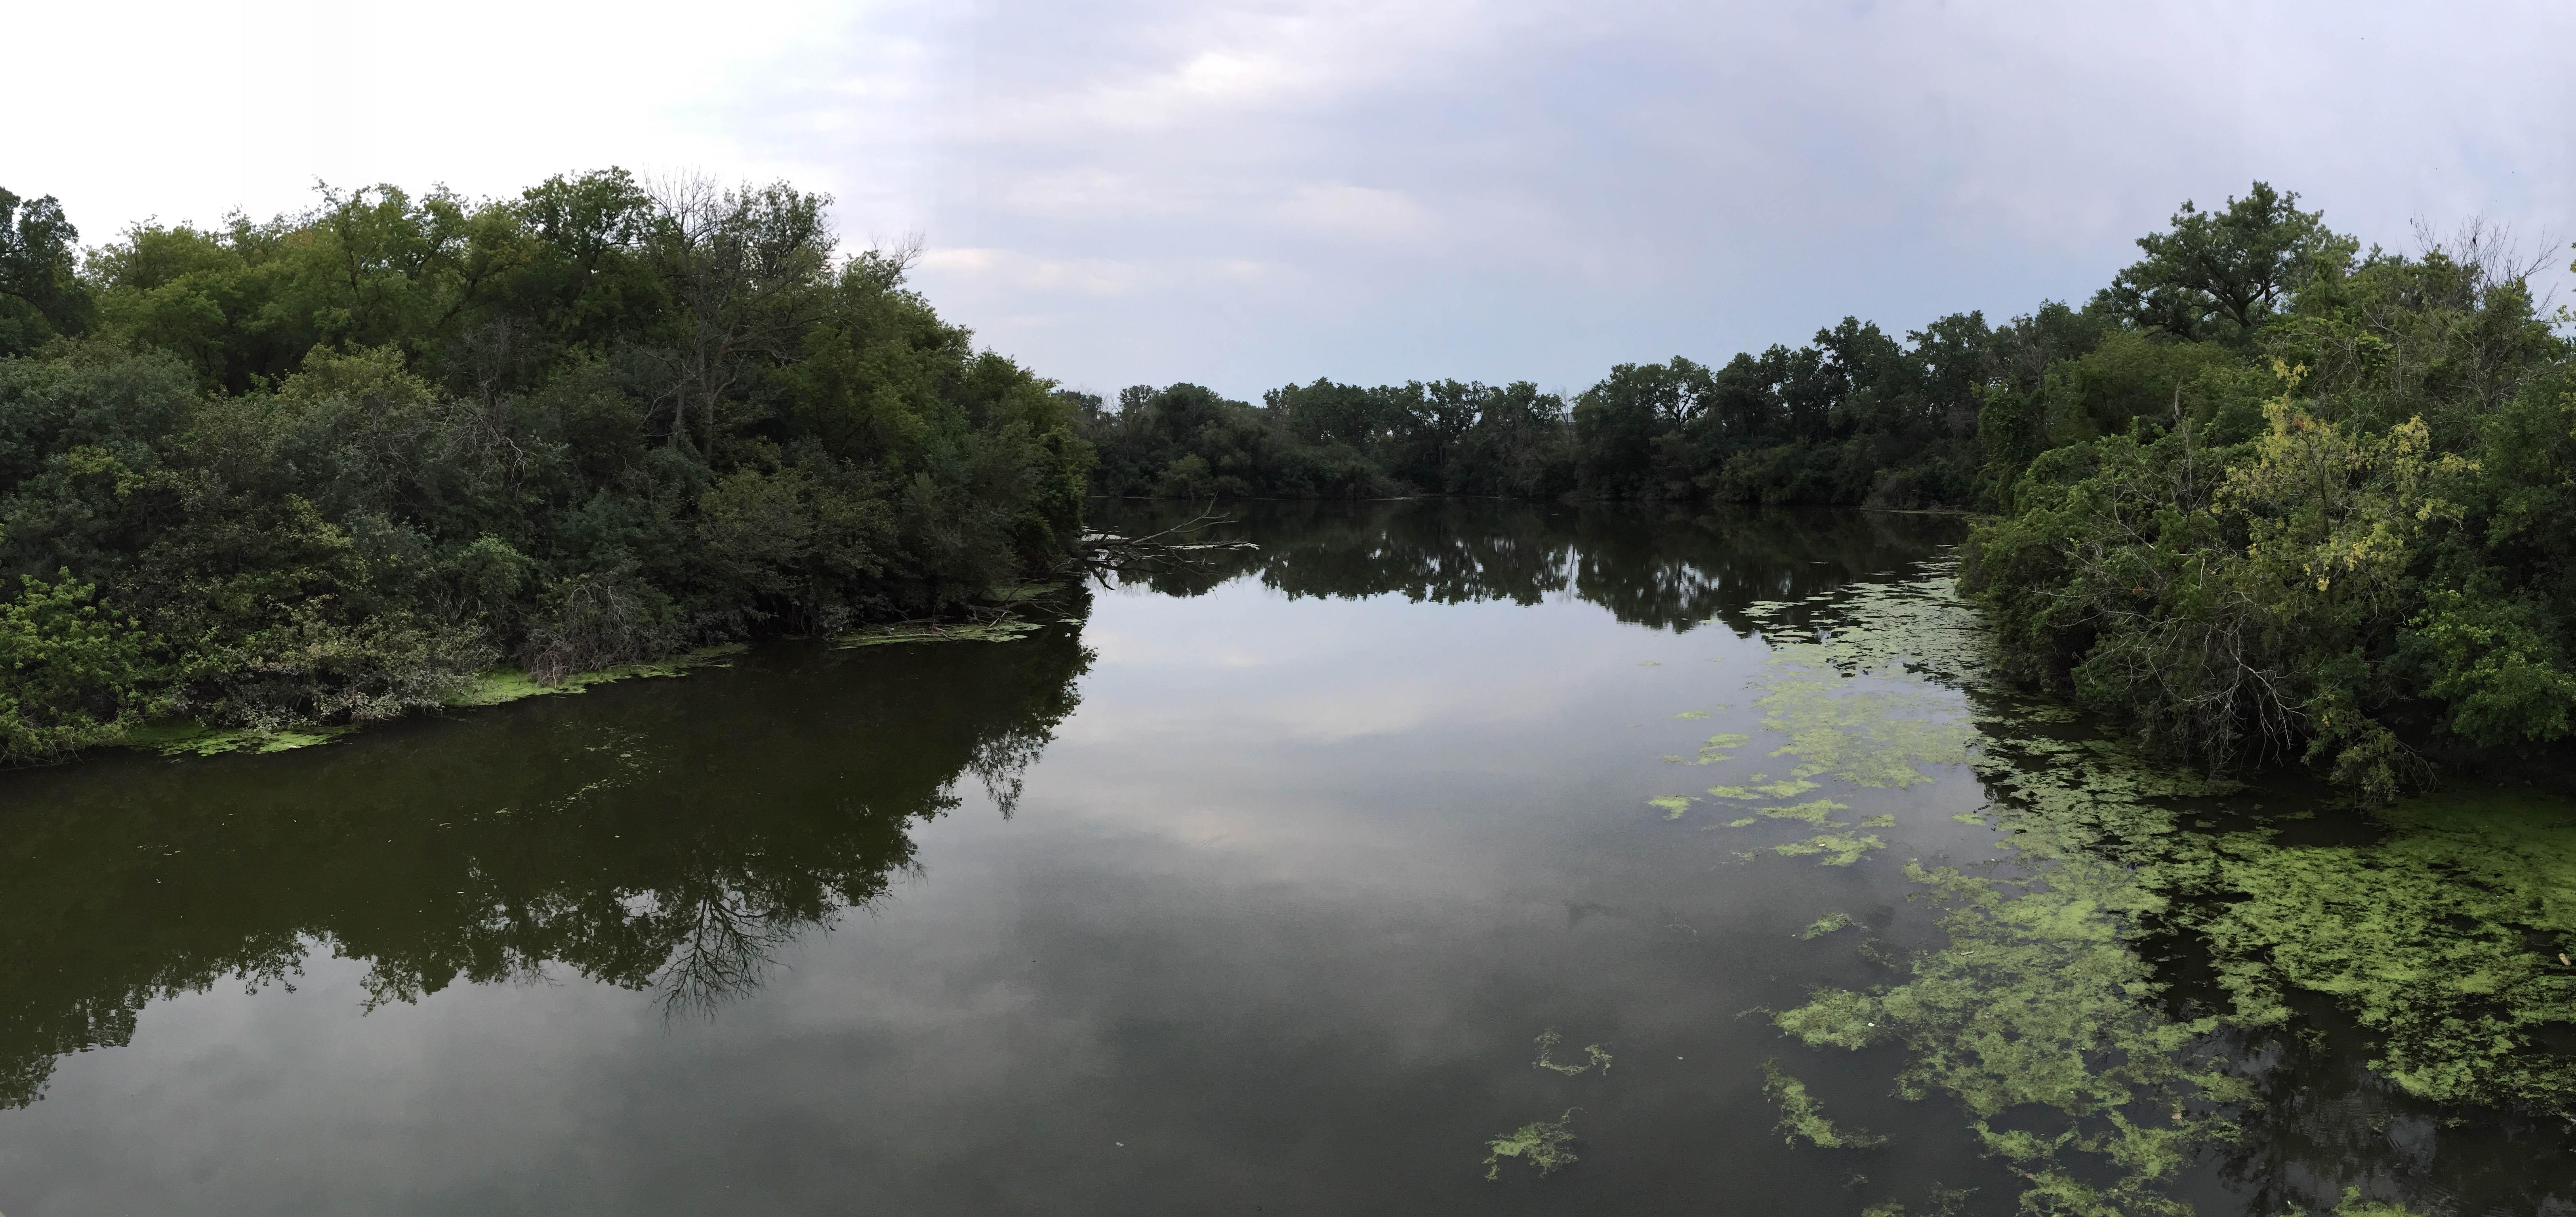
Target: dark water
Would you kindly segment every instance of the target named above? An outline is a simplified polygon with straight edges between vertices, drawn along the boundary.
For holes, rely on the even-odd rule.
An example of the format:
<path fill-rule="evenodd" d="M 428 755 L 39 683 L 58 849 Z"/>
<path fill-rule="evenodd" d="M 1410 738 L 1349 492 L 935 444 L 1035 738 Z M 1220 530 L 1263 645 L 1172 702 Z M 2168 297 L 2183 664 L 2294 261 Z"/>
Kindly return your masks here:
<path fill-rule="evenodd" d="M 118 1213 L 1854 1214 L 1881 1202 L 2011 1213 L 2027 1181 L 1968 1134 L 1955 1096 L 1896 1097 L 1906 1046 L 1820 1051 L 1783 1036 L 1769 1016 L 1825 988 L 1887 983 L 1887 958 L 1938 936 L 1904 863 L 1997 857 L 1985 783 L 1959 764 L 1903 789 L 1824 790 L 1887 826 L 1884 847 L 1845 866 L 1743 850 L 1750 839 L 1646 803 L 1761 769 L 1763 749 L 1677 777 L 1672 762 L 1718 732 L 1762 733 L 1744 683 L 1771 652 L 1749 609 L 1889 581 L 1957 537 L 1944 520 L 1822 511 L 1683 518 L 1472 504 L 1257 508 L 1238 528 L 1263 550 L 1091 596 L 1072 623 L 1017 642 L 761 648 L 725 668 L 403 724 L 301 752 L 179 761 L 128 755 L 0 778 L 0 1209 L 15 1217 Z M 2324 1009 L 2305 1028 L 2220 1045 L 2275 1094 L 2235 1147 L 2198 1153 L 2163 1189 L 2206 1213 L 2307 1211 L 2350 1186 L 2455 1212 L 2566 1211 L 2566 1136 L 2547 1120 L 2413 1105 L 2369 1074 L 2370 1038 Z M 1789 1069 L 1835 1119 L 1889 1138 L 1870 1151 L 1786 1144 L 1760 1066 Z M 1487 1182 L 1488 1141 L 1569 1110 L 1576 1163 L 1547 1177 L 1511 1159 Z M 1556 1029 L 1558 1063 L 1600 1044 L 1613 1064 L 1572 1076 L 1533 1067 L 1533 1038 Z M 1798 933 L 1839 911 L 1878 953 Z"/>

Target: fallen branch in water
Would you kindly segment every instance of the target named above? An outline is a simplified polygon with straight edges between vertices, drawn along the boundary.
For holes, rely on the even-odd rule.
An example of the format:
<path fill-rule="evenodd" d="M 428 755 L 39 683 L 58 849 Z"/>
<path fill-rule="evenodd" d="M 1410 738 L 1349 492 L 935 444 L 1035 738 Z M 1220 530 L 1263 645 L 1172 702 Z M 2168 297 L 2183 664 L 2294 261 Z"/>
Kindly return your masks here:
<path fill-rule="evenodd" d="M 1236 521 L 1204 509 L 1186 521 L 1146 535 L 1132 537 L 1100 531 L 1085 532 L 1075 545 L 1074 563 L 1105 586 L 1111 574 L 1130 575 L 1158 570 L 1202 565 L 1215 553 L 1257 550 L 1258 546 L 1248 541 L 1200 541 L 1188 539 L 1211 527 Z"/>

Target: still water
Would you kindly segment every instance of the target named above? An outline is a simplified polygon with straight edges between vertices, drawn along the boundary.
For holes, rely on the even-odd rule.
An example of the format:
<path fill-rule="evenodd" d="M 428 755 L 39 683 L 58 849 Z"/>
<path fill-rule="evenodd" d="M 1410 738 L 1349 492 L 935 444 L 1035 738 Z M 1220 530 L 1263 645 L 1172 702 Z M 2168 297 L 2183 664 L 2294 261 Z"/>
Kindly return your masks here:
<path fill-rule="evenodd" d="M 178 760 L 131 754 L 0 776 L 0 1203 L 6 1214 L 528 1213 L 1257 1214 L 2284 1212 L 2568 1213 L 2575 1189 L 2557 1036 L 2575 999 L 2550 963 L 2575 899 L 2564 811 L 2526 797 L 2478 804 L 2508 849 L 2283 788 L 2236 790 L 2159 769 L 2071 715 L 1986 682 L 1944 574 L 1955 523 L 1858 511 L 1680 516 L 1454 503 L 1252 507 L 1224 530 L 1260 546 L 1067 600 L 1054 626 L 1020 641 L 758 648 L 723 667 L 401 724 L 294 753 Z M 2346 909 L 2426 866 L 2495 906 Z"/>

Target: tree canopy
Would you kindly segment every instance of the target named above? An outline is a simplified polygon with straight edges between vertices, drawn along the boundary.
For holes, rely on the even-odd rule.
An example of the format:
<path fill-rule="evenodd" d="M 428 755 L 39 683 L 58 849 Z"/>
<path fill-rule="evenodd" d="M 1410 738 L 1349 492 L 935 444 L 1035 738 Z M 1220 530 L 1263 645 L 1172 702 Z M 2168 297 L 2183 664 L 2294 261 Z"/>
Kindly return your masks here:
<path fill-rule="evenodd" d="M 1430 493 L 1682 503 L 1816 503 L 1985 511 L 1964 568 L 2031 679 L 2053 684 L 2216 766 L 2246 756 L 2297 756 L 2376 798 L 2427 777 L 2442 758 L 2478 764 L 2518 750 L 2554 755 L 2576 726 L 2576 481 L 2576 401 L 2568 343 L 2532 297 L 2530 259 L 2480 225 L 2398 256 L 2333 231 L 2295 195 L 2259 181 L 2218 209 L 2183 203 L 2166 228 L 2138 239 L 2142 257 L 2080 308 L 2053 301 L 1997 326 L 1975 312 L 1944 316 L 1902 337 L 1849 317 L 1803 344 L 1703 362 L 1623 363 L 1572 395 L 1443 380 L 1366 388 L 1323 380 L 1272 390 L 1257 407 L 1190 385 L 1126 390 L 1115 409 L 1085 398 L 1095 491 L 1114 495 L 1348 497 Z"/>
<path fill-rule="evenodd" d="M 1089 452 L 1076 411 L 1045 380 L 986 350 L 904 285 L 904 250 L 838 251 L 823 217 L 830 200 L 783 185 L 648 184 L 614 169 L 550 179 L 509 199 L 384 187 L 324 192 L 310 211 L 216 226 L 141 224 L 73 262 L 75 233 L 49 197 L 17 208 L 0 268 L 0 581 L 0 662 L 15 674 L 0 700 L 0 759 L 55 756 L 169 715 L 258 730 L 382 717 L 448 699 L 497 666 L 547 679 L 767 632 L 830 632 L 872 619 L 948 612 L 1061 568 L 1079 528 Z"/>

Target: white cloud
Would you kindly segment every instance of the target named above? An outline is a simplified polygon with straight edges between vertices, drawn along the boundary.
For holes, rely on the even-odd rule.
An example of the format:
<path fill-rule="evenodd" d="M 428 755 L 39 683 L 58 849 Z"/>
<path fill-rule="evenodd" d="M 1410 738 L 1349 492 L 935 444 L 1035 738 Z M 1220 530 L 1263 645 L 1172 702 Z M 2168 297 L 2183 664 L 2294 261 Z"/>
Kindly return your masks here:
<path fill-rule="evenodd" d="M 1330 235 L 1377 241 L 1399 240 L 1426 235 L 1434 229 L 1435 219 L 1431 212 L 1403 192 L 1337 183 L 1301 186 L 1275 208 L 1275 213 L 1291 225 Z"/>
<path fill-rule="evenodd" d="M 1087 220 L 1166 216 L 1204 210 L 1203 190 L 1197 183 L 1147 178 L 1094 166 L 1066 170 L 1030 175 L 1011 183 L 1002 193 L 1002 207 L 1024 214 L 1062 219 Z"/>
<path fill-rule="evenodd" d="M 1148 281 L 1148 271 L 1132 264 L 1100 259 L 1049 259 L 1003 249 L 983 248 L 935 248 L 924 251 L 918 266 L 930 274 L 975 279 L 1027 292 L 1116 296 L 1130 294 Z"/>
<path fill-rule="evenodd" d="M 19 125 L 0 186 L 59 194 L 92 240 L 151 213 L 176 220 L 305 205 L 314 177 L 510 192 L 548 173 L 608 164 L 791 179 L 837 196 L 847 235 L 923 232 L 933 249 L 919 280 L 946 312 L 1043 372 L 1097 387 L 1191 378 L 1244 396 L 1287 379 L 1455 376 L 1581 386 L 1615 360 L 1726 354 L 1802 337 L 1850 312 L 1902 330 L 1954 309 L 2004 314 L 2092 291 L 2185 196 L 2211 202 L 2259 177 L 2301 192 L 2339 227 L 2397 246 L 2418 216 L 2444 228 L 2473 214 L 2563 235 L 2576 208 L 2576 164 L 2563 155 L 2576 82 L 2559 61 L 2576 36 L 2576 8 L 2533 3 L 2438 11 L 2391 3 L 2102 7 L 2009 0 L 1821 6 L 1536 0 L 1104 0 L 1100 3 L 750 0 L 714 23 L 669 0 L 615 6 L 463 0 L 430 21 L 397 6 L 234 3 L 54 6 L 20 17 L 19 95 L 63 99 L 48 122 Z"/>

